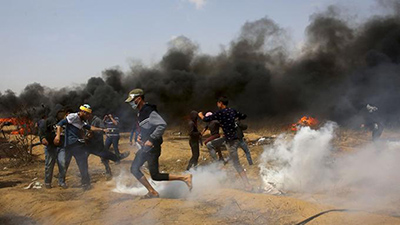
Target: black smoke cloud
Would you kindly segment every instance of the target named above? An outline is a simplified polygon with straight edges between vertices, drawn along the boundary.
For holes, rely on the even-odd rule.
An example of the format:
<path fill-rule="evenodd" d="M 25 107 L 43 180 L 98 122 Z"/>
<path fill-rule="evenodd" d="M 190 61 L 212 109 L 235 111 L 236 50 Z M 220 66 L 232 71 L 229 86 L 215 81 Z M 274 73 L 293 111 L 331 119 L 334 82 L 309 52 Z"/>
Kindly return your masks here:
<path fill-rule="evenodd" d="M 400 82 L 400 30 L 399 5 L 398 1 L 382 1 L 378 3 L 392 11 L 380 15 L 376 15 L 361 23 L 355 25 L 338 7 L 330 6 L 326 11 L 317 13 L 310 17 L 310 23 L 305 31 L 306 39 L 302 49 L 294 56 L 287 32 L 267 17 L 244 24 L 236 38 L 217 55 L 200 54 L 199 46 L 184 36 L 177 37 L 169 43 L 168 50 L 157 65 L 150 67 L 137 63 L 132 65 L 130 71 L 124 72 L 117 68 L 103 70 L 103 76 L 90 78 L 86 84 L 78 87 L 53 90 L 35 83 L 28 85 L 18 97 L 11 90 L 0 95 L 1 114 L 9 113 L 19 105 L 36 106 L 43 104 L 53 107 L 58 104 L 76 109 L 83 103 L 90 103 L 96 114 L 114 113 L 121 117 L 126 127 L 131 127 L 133 111 L 123 102 L 129 91 L 134 88 L 143 88 L 146 93 L 146 101 L 157 104 L 160 112 L 170 122 L 178 122 L 192 110 L 215 109 L 216 98 L 221 95 L 228 95 L 232 106 L 249 115 L 250 118 L 299 116 L 304 114 L 313 115 L 346 124 L 354 119 L 367 103 L 378 106 L 380 114 L 387 124 L 399 125 L 399 120 L 397 116 L 400 112 L 400 93 L 398 89 Z"/>

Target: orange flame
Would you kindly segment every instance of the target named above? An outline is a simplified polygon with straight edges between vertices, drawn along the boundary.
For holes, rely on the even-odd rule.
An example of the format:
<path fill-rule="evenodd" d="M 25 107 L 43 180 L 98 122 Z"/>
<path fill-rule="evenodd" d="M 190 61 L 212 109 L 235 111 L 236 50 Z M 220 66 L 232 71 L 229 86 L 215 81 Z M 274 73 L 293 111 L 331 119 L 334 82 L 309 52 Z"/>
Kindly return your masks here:
<path fill-rule="evenodd" d="M 296 123 L 292 124 L 291 130 L 293 131 L 297 131 L 299 126 L 302 127 L 307 126 L 312 128 L 316 128 L 318 126 L 319 122 L 316 118 L 309 116 L 304 116 Z"/>

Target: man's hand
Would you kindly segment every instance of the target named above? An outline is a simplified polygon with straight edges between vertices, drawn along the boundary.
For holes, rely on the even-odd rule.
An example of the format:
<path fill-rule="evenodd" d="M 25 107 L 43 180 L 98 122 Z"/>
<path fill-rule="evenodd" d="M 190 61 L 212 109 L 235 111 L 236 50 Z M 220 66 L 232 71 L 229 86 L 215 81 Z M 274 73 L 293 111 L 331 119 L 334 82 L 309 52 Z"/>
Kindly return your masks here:
<path fill-rule="evenodd" d="M 43 138 L 41 141 L 43 145 L 47 146 L 49 144 L 46 138 Z"/>
<path fill-rule="evenodd" d="M 203 112 L 199 112 L 198 115 L 203 121 L 204 116 Z"/>
<path fill-rule="evenodd" d="M 149 147 L 153 147 L 153 143 L 148 140 L 147 140 L 144 145 Z"/>
<path fill-rule="evenodd" d="M 59 146 L 60 144 L 60 136 L 57 135 L 54 139 L 54 141 L 53 141 L 56 146 Z"/>
<path fill-rule="evenodd" d="M 141 140 L 141 136 L 140 134 L 137 138 L 136 142 L 140 144 L 138 145 L 143 145 L 142 141 Z"/>

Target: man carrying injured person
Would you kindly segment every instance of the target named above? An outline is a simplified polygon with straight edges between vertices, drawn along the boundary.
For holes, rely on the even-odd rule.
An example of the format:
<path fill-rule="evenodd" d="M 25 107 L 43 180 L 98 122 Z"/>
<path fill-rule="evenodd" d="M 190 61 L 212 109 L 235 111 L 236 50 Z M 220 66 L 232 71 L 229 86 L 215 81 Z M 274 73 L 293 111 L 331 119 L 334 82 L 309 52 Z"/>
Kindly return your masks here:
<path fill-rule="evenodd" d="M 244 184 L 247 191 L 252 191 L 252 187 L 249 182 L 246 173 L 240 163 L 237 150 L 240 144 L 238 134 L 237 135 L 235 120 L 236 118 L 241 120 L 247 117 L 245 114 L 240 113 L 234 109 L 227 107 L 229 102 L 227 97 L 224 96 L 219 98 L 217 102 L 217 106 L 220 110 L 213 114 L 209 116 L 205 117 L 201 111 L 198 116 L 205 122 L 209 122 L 213 120 L 218 120 L 223 130 L 226 143 L 225 144 L 234 167 L 239 174 Z"/>
<path fill-rule="evenodd" d="M 138 111 L 137 120 L 139 132 L 139 136 L 137 142 L 141 145 L 141 149 L 136 154 L 131 166 L 131 173 L 138 179 L 140 183 L 144 185 L 149 192 L 141 198 L 158 198 L 159 194 L 151 185 L 144 175 L 140 170 L 140 169 L 147 160 L 151 178 L 156 181 L 164 181 L 179 180 L 185 182 L 189 189 L 192 189 L 192 174 L 180 175 L 175 175 L 159 172 L 159 158 L 161 154 L 161 145 L 163 141 L 162 137 L 167 125 L 163 118 L 159 115 L 156 109 L 156 106 L 145 103 L 144 97 L 144 93 L 142 89 L 135 89 L 130 92 L 128 98 L 124 101 L 130 104 L 133 109 Z"/>
<path fill-rule="evenodd" d="M 89 152 L 85 145 L 83 129 L 94 131 L 104 131 L 104 129 L 88 125 L 85 121 L 89 118 L 92 111 L 90 105 L 86 104 L 79 107 L 80 111 L 76 113 L 71 113 L 64 119 L 60 121 L 57 125 L 57 131 L 56 136 L 54 139 L 54 144 L 58 146 L 61 140 L 60 139 L 62 127 L 65 125 L 65 138 L 64 145 L 66 154 L 66 158 L 74 157 L 79 169 L 81 176 L 81 182 L 83 190 L 87 190 L 91 188 L 90 183 L 90 177 L 88 171 L 88 160 Z"/>

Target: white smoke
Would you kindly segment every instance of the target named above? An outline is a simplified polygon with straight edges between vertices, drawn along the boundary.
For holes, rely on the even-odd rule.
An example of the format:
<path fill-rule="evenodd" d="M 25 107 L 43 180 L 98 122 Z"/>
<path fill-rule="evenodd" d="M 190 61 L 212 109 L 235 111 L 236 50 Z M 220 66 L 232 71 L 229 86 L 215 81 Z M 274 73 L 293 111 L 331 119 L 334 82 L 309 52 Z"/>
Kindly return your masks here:
<path fill-rule="evenodd" d="M 205 166 L 200 166 L 189 171 L 193 176 L 192 185 L 193 183 L 193 188 L 191 192 L 189 191 L 187 186 L 184 182 L 178 181 L 155 181 L 149 180 L 151 185 L 159 192 L 161 198 L 182 198 L 186 197 L 191 198 L 196 198 L 201 196 L 206 193 L 216 193 L 218 189 L 222 188 L 224 183 L 226 184 L 227 175 L 225 171 L 221 169 L 219 164 L 215 163 Z M 122 171 L 119 176 L 115 177 L 116 186 L 113 190 L 113 192 L 122 193 L 140 196 L 145 195 L 147 192 L 146 188 L 134 179 L 133 175 L 125 171 Z"/>
<path fill-rule="evenodd" d="M 329 122 L 316 131 L 304 126 L 292 137 L 287 134 L 280 135 L 273 145 L 265 148 L 261 157 L 260 172 L 265 187 L 272 185 L 285 192 L 310 193 L 322 193 L 336 196 L 340 195 L 348 200 L 372 206 L 383 205 L 400 197 L 400 162 L 400 141 L 395 142 L 387 140 L 383 140 L 362 146 L 351 152 L 342 152 L 332 144 L 335 137 L 335 131 L 338 127 L 335 123 Z"/>

